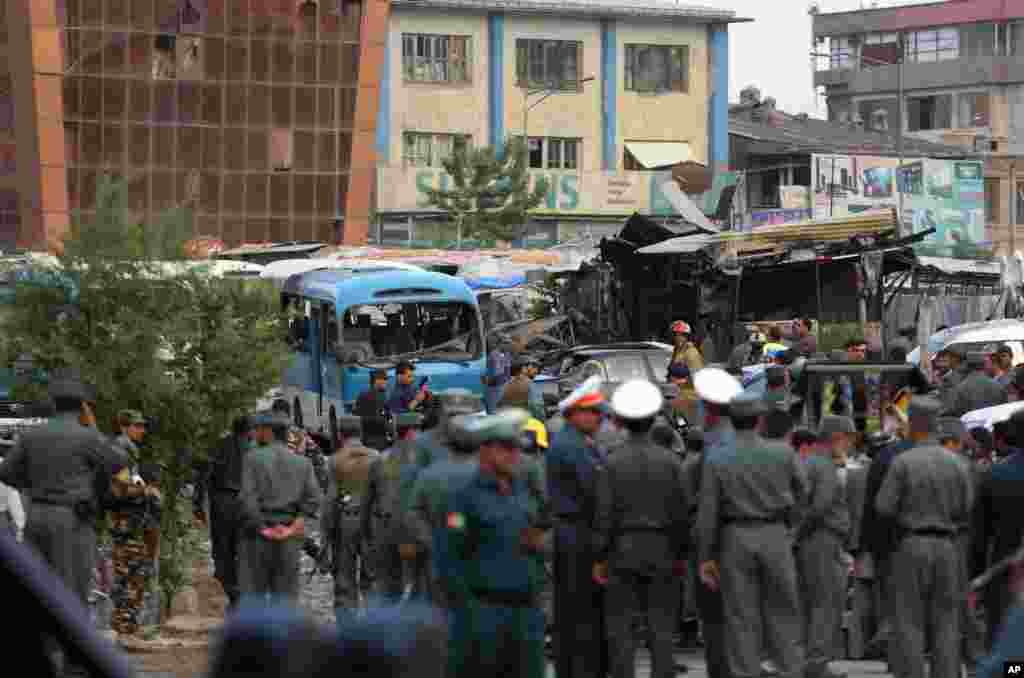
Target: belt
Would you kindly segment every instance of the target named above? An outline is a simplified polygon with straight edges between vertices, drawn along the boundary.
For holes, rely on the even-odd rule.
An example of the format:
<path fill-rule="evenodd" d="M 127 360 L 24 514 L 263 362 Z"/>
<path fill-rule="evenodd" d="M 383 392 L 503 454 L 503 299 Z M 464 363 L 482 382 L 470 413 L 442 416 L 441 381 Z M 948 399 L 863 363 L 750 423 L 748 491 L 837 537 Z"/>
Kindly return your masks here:
<path fill-rule="evenodd" d="M 387 521 L 391 520 L 393 516 L 393 513 L 378 512 L 374 512 L 374 517 L 380 520 Z"/>
<path fill-rule="evenodd" d="M 583 515 L 580 513 L 567 513 L 565 514 L 557 514 L 557 518 L 562 521 L 569 522 L 581 522 L 583 519 Z"/>
<path fill-rule="evenodd" d="M 537 603 L 537 597 L 533 594 L 521 592 L 495 591 L 473 590 L 473 595 L 482 602 L 497 606 L 526 608 L 531 607 L 535 607 Z"/>
<path fill-rule="evenodd" d="M 729 517 L 723 519 L 724 525 L 732 525 L 753 526 L 760 525 L 765 526 L 785 523 L 783 519 L 775 517 Z"/>
<path fill-rule="evenodd" d="M 657 526 L 659 527 L 647 526 L 639 526 L 631 527 L 627 526 L 625 527 L 621 527 L 616 530 L 616 534 L 641 533 L 647 533 L 668 534 L 668 528 Z"/>
<path fill-rule="evenodd" d="M 31 497 L 30 501 L 37 504 L 61 507 L 72 509 L 73 508 L 73 504 L 63 501 L 55 500 L 44 497 Z"/>
<path fill-rule="evenodd" d="M 917 536 L 947 539 L 951 539 L 957 536 L 956 530 L 937 528 L 923 528 L 919 529 L 909 529 L 903 530 L 903 536 Z"/>
<path fill-rule="evenodd" d="M 213 493 L 222 493 L 231 494 L 236 496 L 240 494 L 240 490 L 235 489 L 231 488 L 222 488 L 218 487 L 213 489 Z"/>

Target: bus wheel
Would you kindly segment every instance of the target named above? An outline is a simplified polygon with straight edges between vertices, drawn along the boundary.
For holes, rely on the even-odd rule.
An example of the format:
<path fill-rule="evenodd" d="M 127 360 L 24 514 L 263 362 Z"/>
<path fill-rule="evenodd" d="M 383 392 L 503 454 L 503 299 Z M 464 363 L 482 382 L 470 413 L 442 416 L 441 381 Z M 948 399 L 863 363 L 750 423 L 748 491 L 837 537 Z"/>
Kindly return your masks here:
<path fill-rule="evenodd" d="M 332 452 L 338 443 L 338 426 L 336 410 L 332 404 L 329 411 L 329 430 Z"/>
<path fill-rule="evenodd" d="M 298 398 L 296 397 L 293 402 L 293 414 L 294 422 L 297 427 L 302 428 L 303 426 L 303 413 L 301 404 Z"/>

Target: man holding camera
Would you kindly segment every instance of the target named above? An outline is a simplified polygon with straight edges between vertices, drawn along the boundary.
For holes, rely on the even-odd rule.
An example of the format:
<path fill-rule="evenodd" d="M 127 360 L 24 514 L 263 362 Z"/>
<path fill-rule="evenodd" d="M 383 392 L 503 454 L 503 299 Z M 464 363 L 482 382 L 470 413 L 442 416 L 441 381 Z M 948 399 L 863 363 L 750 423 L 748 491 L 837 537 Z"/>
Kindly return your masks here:
<path fill-rule="evenodd" d="M 414 385 L 415 375 L 415 364 L 404 360 L 396 366 L 396 384 L 387 402 L 387 408 L 394 417 L 403 412 L 416 411 L 431 396 L 427 387 L 427 378 L 422 379 L 419 386 Z"/>

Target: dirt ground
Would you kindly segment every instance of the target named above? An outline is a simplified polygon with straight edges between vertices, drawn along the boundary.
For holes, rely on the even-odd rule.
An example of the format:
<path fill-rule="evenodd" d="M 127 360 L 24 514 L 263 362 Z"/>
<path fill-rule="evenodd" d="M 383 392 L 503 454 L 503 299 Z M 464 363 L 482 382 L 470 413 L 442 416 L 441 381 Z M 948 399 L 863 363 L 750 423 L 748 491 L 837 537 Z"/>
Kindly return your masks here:
<path fill-rule="evenodd" d="M 209 667 L 209 646 L 199 647 L 181 647 L 149 652 L 134 652 L 129 654 L 129 658 L 138 670 L 146 674 L 154 674 L 163 678 L 200 678 L 206 675 Z M 194 568 L 194 585 L 196 589 L 199 605 L 198 616 L 202 618 L 223 618 L 227 602 L 219 584 L 209 573 L 208 567 L 204 563 Z M 169 638 L 174 636 L 164 633 L 164 637 Z M 186 638 L 191 641 L 201 636 Z"/>

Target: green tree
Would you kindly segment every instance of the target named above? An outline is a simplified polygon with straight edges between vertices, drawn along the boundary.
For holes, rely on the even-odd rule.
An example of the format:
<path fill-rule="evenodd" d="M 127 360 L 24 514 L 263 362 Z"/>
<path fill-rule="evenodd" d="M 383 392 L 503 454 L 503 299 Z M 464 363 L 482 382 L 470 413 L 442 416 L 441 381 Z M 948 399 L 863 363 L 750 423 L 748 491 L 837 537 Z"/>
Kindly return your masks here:
<path fill-rule="evenodd" d="M 144 461 L 159 465 L 164 503 L 159 584 L 165 606 L 187 581 L 196 539 L 190 503 L 182 491 L 194 479 L 195 471 L 237 415 L 251 409 L 280 380 L 288 353 L 280 328 L 274 291 L 258 283 L 214 278 L 184 264 L 170 275 L 164 261 L 180 259 L 187 233 L 182 213 L 170 214 L 151 227 L 129 221 L 123 184 L 105 181 L 99 185 L 95 217 L 76 220 L 65 243 L 58 274 L 75 288 L 74 303 L 69 306 L 67 289 L 51 285 L 18 285 L 5 344 L 7 356 L 28 354 L 36 366 L 48 370 L 73 366 L 98 387 L 97 419 L 108 434 L 117 410 L 131 408 L 159 417 L 143 447 Z"/>
<path fill-rule="evenodd" d="M 538 177 L 531 190 L 526 146 L 519 138 L 507 140 L 503 155 L 490 147 L 473 148 L 466 144 L 456 147 L 451 156 L 442 162 L 443 169 L 451 179 L 452 188 L 427 189 L 425 196 L 426 204 L 445 211 L 456 224 L 460 242 L 464 237 L 510 241 L 520 237 L 529 211 L 543 203 L 548 191 L 548 180 Z"/>

